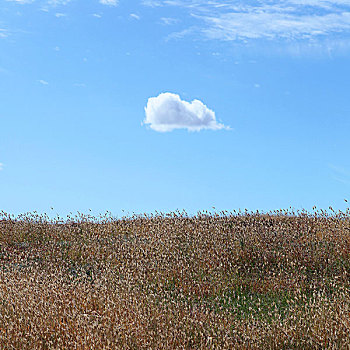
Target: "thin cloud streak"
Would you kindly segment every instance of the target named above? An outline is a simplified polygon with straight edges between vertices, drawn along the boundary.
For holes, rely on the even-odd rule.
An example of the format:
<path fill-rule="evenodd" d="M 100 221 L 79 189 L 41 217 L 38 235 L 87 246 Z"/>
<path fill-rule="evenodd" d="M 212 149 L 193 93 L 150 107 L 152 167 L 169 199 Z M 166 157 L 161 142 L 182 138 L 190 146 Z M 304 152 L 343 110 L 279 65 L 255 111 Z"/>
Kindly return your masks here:
<path fill-rule="evenodd" d="M 3 28 L 0 28 L 0 38 L 7 38 L 9 34 L 8 35 L 8 30 Z"/>
<path fill-rule="evenodd" d="M 332 179 L 343 184 L 348 185 L 350 184 L 350 170 L 347 168 L 340 166 L 332 164 L 328 164 L 328 167 L 331 171 L 331 175 Z"/>
<path fill-rule="evenodd" d="M 136 20 L 140 20 L 140 16 L 136 14 L 132 13 L 131 12 L 130 17 Z"/>

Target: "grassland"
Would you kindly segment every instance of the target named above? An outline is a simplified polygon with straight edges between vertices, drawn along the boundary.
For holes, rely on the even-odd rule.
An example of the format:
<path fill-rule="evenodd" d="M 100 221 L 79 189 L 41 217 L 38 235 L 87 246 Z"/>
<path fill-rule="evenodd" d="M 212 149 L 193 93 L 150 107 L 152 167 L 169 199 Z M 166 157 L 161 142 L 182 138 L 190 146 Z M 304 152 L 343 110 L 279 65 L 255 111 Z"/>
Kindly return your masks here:
<path fill-rule="evenodd" d="M 194 218 L 181 211 L 169 214 L 137 215 L 116 220 L 107 214 L 98 218 L 81 215 L 54 220 L 32 213 L 15 217 L 2 212 L 0 216 L 0 349 L 350 349 L 350 211 L 336 212 L 331 210 L 310 212 L 281 210 L 265 214 L 244 212 L 198 213 Z"/>

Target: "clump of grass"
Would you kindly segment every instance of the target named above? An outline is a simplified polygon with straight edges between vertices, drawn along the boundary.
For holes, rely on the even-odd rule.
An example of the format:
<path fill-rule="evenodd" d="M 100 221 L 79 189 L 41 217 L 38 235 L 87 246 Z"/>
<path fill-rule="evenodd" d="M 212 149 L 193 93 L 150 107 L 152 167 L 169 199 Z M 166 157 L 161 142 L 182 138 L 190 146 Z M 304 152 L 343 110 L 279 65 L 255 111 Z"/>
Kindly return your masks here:
<path fill-rule="evenodd" d="M 350 212 L 298 211 L 279 210 L 271 213 L 243 212 L 199 213 L 192 218 L 184 212 L 150 215 L 136 215 L 116 220 L 107 214 L 98 218 L 82 215 L 52 220 L 44 215 L 30 213 L 15 217 L 2 212 L 0 216 L 0 349 L 258 349 L 293 349 L 350 348 Z"/>

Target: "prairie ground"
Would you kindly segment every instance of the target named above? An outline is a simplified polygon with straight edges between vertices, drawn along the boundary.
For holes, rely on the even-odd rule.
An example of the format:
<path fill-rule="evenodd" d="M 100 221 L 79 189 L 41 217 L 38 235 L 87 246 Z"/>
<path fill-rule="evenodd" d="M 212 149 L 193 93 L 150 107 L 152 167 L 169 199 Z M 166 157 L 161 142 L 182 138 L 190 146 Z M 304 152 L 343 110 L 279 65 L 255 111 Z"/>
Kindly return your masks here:
<path fill-rule="evenodd" d="M 108 214 L 97 218 L 82 215 L 52 220 L 46 216 L 32 213 L 15 217 L 2 212 L 0 216 L 0 349 L 350 349 L 350 212 L 278 210 L 270 213 L 232 212 L 211 213 L 203 212 L 191 217 L 184 212 L 134 216 L 115 219 Z"/>

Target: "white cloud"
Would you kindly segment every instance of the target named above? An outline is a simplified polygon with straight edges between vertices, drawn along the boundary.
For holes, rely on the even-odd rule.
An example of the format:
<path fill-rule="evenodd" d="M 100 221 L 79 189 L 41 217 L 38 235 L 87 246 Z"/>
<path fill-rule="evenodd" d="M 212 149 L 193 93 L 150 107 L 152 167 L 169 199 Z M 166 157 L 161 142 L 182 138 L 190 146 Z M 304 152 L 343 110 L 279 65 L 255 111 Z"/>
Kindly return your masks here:
<path fill-rule="evenodd" d="M 227 40 L 268 39 L 285 39 L 289 40 L 302 39 L 308 39 L 338 33 L 350 31 L 350 12 L 336 13 L 332 13 L 321 15 L 302 15 L 285 12 L 280 12 L 276 9 L 261 12 L 250 10 L 246 12 L 228 13 L 221 14 L 217 17 L 205 16 L 202 17 L 209 26 L 202 31 L 210 38 Z"/>
<path fill-rule="evenodd" d="M 286 0 L 282 1 L 272 0 L 263 0 L 246 2 L 239 0 L 213 0 L 209 1 L 201 0 L 145 0 L 143 4 L 149 6 L 175 6 L 184 8 L 194 19 L 198 21 L 197 32 L 204 34 L 207 38 L 231 41 L 243 41 L 259 39 L 272 40 L 296 41 L 305 40 L 309 41 L 318 38 L 332 37 L 336 35 L 350 36 L 350 0 Z"/>
<path fill-rule="evenodd" d="M 131 15 L 130 13 L 130 17 L 137 20 L 140 20 L 140 16 L 136 14 L 132 13 Z"/>
<path fill-rule="evenodd" d="M 50 5 L 55 6 L 64 5 L 68 4 L 71 0 L 49 0 L 48 3 Z"/>
<path fill-rule="evenodd" d="M 3 168 L 4 164 L 2 163 L 0 163 L 0 171 L 4 169 Z"/>
<path fill-rule="evenodd" d="M 163 1 L 153 0 L 143 0 L 143 5 L 153 7 L 158 7 L 163 5 L 162 2 Z"/>
<path fill-rule="evenodd" d="M 229 129 L 229 128 L 217 122 L 215 112 L 211 110 L 199 100 L 194 100 L 190 103 L 181 99 L 179 95 L 171 93 L 162 93 L 158 96 L 149 98 L 145 111 L 146 117 L 143 123 L 149 125 L 151 129 L 160 132 L 168 132 L 177 129 L 186 129 L 189 131 L 199 131 L 203 129 L 219 130 L 220 129 Z"/>
<path fill-rule="evenodd" d="M 117 6 L 119 1 L 120 0 L 100 0 L 100 3 L 106 5 L 113 6 Z"/>
<path fill-rule="evenodd" d="M 55 15 L 57 18 L 66 17 L 67 15 L 63 13 L 56 13 Z"/>
<path fill-rule="evenodd" d="M 161 20 L 164 25 L 173 25 L 179 22 L 179 20 L 175 18 L 166 17 L 162 17 Z"/>
<path fill-rule="evenodd" d="M 94 13 L 95 14 L 91 15 L 97 18 L 102 18 L 102 15 Z"/>
<path fill-rule="evenodd" d="M 39 83 L 43 85 L 48 85 L 49 83 L 47 81 L 43 80 L 39 80 Z"/>
<path fill-rule="evenodd" d="M 186 36 L 191 34 L 195 33 L 195 28 L 193 27 L 191 27 L 177 32 L 173 32 L 169 34 L 166 38 L 166 41 L 173 40 L 173 39 L 178 40 L 176 39 L 181 39 Z"/>

